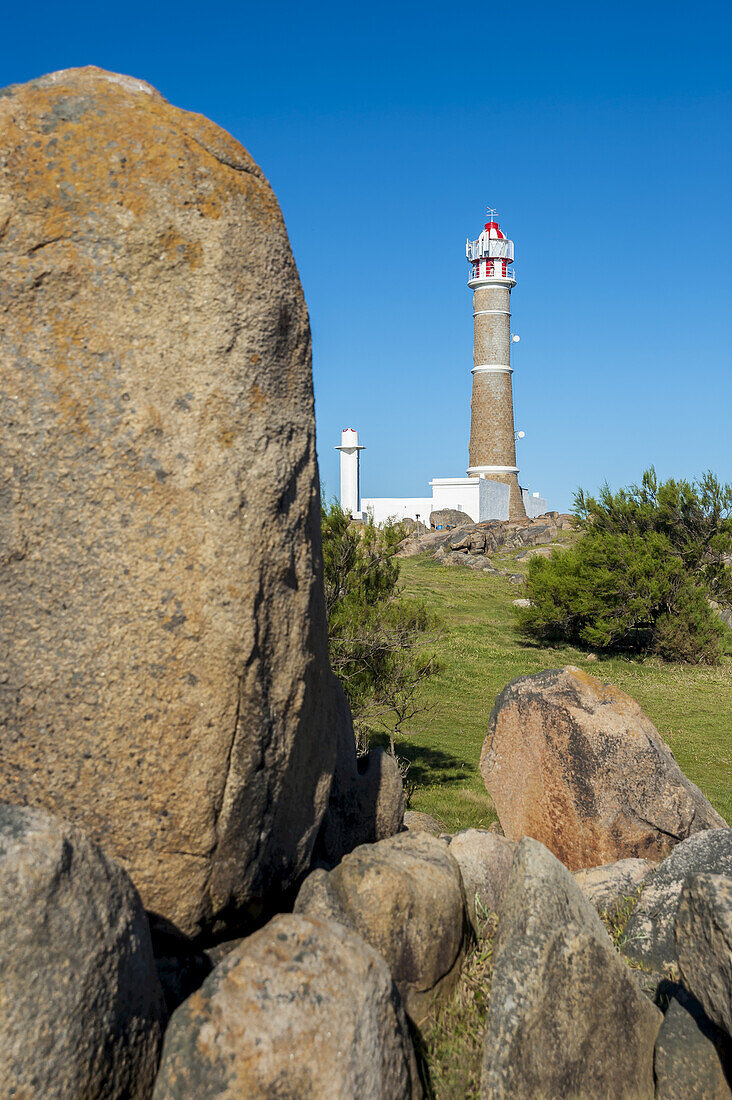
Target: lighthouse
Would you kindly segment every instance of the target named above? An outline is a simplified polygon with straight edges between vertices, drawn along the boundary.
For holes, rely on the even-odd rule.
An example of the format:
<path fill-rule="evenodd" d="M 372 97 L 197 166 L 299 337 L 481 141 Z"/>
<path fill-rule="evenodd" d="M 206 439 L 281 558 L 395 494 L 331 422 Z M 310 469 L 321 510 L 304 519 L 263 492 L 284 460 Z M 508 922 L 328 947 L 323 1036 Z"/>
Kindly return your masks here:
<path fill-rule="evenodd" d="M 341 435 L 341 445 L 334 448 L 340 452 L 340 502 L 342 510 L 353 518 L 363 518 L 360 509 L 360 451 L 366 449 L 358 443 L 358 432 L 351 428 L 344 428 Z"/>
<path fill-rule="evenodd" d="M 466 242 L 466 255 L 470 265 L 468 285 L 473 291 L 474 343 L 472 376 L 473 375 L 468 477 L 482 477 L 509 485 L 509 518 L 525 517 L 526 512 L 519 483 L 515 441 L 510 353 L 512 339 L 510 331 L 510 293 L 516 282 L 512 266 L 514 259 L 514 243 L 501 231 L 493 209 L 489 208 L 489 219 L 478 239 Z"/>

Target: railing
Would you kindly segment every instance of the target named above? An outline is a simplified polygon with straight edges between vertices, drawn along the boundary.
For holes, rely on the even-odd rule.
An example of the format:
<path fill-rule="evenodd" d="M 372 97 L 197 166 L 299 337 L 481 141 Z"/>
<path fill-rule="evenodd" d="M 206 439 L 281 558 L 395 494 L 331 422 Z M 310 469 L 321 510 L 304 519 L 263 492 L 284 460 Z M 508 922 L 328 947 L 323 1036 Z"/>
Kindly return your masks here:
<path fill-rule="evenodd" d="M 515 272 L 512 265 L 507 266 L 505 276 L 502 272 L 502 263 L 494 263 L 493 271 L 486 276 L 484 269 L 477 273 L 473 271 L 472 264 L 468 277 L 468 282 L 479 279 L 507 279 L 516 280 Z"/>

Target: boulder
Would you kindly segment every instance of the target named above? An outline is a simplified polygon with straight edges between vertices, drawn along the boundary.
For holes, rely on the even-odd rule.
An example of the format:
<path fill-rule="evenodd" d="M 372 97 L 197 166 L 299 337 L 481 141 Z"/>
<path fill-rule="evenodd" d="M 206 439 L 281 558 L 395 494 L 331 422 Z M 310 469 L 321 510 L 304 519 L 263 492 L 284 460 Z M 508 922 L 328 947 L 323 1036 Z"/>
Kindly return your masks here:
<path fill-rule="evenodd" d="M 633 857 L 661 860 L 678 842 L 695 833 L 726 824 L 699 790 L 682 774 L 669 749 L 634 699 L 574 666 L 520 678 L 508 684 L 494 702 L 479 766 L 507 837 L 517 840 L 525 834 L 541 841 L 572 871 Z"/>
<path fill-rule="evenodd" d="M 443 832 L 442 828 L 435 818 L 428 814 L 423 812 L 410 810 L 405 812 L 403 824 L 405 830 L 412 833 L 423 832 L 435 836 L 440 836 Z"/>
<path fill-rule="evenodd" d="M 475 521 L 466 513 L 460 510 L 447 508 L 433 511 L 430 513 L 429 520 L 431 527 L 463 526 L 473 524 Z"/>
<path fill-rule="evenodd" d="M 677 966 L 675 927 L 680 898 L 685 881 L 693 875 L 704 874 L 732 876 L 732 829 L 726 828 L 706 831 L 695 835 L 678 845 L 645 882 L 642 892 L 625 928 L 625 943 L 623 950 L 627 956 L 660 973 Z M 689 988 L 704 1003 L 697 989 Z"/>
<path fill-rule="evenodd" d="M 614 918 L 622 916 L 624 909 L 626 917 L 634 906 L 644 880 L 656 866 L 654 861 L 628 858 L 610 864 L 575 872 L 574 878 L 584 895 L 588 897 L 599 913 Z"/>
<path fill-rule="evenodd" d="M 568 870 L 539 842 L 525 837 L 518 845 L 504 895 L 494 953 L 495 959 L 486 1025 L 480 1096 L 486 1100 L 553 1100 L 559 1097 L 611 1097 L 615 1100 L 646 1100 L 653 1095 L 653 1048 L 662 1018 L 660 1011 L 645 998 L 615 950 L 595 910 L 577 886 Z"/>
<path fill-rule="evenodd" d="M 353 932 L 338 924 L 292 915 L 280 915 L 249 937 L 213 971 L 201 988 L 175 1012 L 166 1033 L 161 1064 L 153 1096 L 157 1100 L 270 1100 L 275 1097 L 303 1100 L 417 1100 L 422 1094 L 406 1017 L 397 991 L 384 960 Z"/>
<path fill-rule="evenodd" d="M 75 828 L 38 810 L 0 804 L 0 967 L 2 991 L 0 1010 L 0 1096 L 52 1100 L 82 1097 L 86 1100 L 148 1100 L 155 1075 L 166 1017 L 162 991 L 156 973 L 147 919 L 138 895 L 127 874 Z"/>
<path fill-rule="evenodd" d="M 365 756 L 357 758 L 350 709 L 341 687 L 337 684 L 338 730 L 338 751 L 327 809 L 323 818 L 315 852 L 315 859 L 330 866 L 339 862 L 345 854 L 360 845 L 385 839 L 401 831 L 404 817 L 404 795 L 401 773 L 394 757 L 380 748 L 371 749 Z"/>
<path fill-rule="evenodd" d="M 79 824 L 128 868 L 146 906 L 190 934 L 258 918 L 306 871 L 328 798 L 337 740 L 321 578 L 320 519 L 308 315 L 281 213 L 268 181 L 243 147 L 207 119 L 172 106 L 147 83 L 128 77 L 84 67 L 5 89 L 0 99 L 0 453 L 0 655 L 0 779 L 8 801 L 42 806 Z"/>
<path fill-rule="evenodd" d="M 655 1046 L 654 1063 L 656 1086 L 655 1100 L 732 1100 L 732 1090 L 726 1078 L 723 1062 L 725 1043 L 724 1036 L 707 1017 L 700 1003 L 681 986 L 666 983 L 672 990 Z"/>
<path fill-rule="evenodd" d="M 517 844 L 493 832 L 479 829 L 470 829 L 453 835 L 448 848 L 459 865 L 464 885 L 469 917 L 475 934 L 479 936 L 484 917 L 499 911 Z"/>
<path fill-rule="evenodd" d="M 701 1003 L 707 1015 L 732 1039 L 732 878 L 725 875 L 699 874 L 687 879 L 682 889 L 675 924 L 675 940 L 680 971 L 685 985 Z"/>
<path fill-rule="evenodd" d="M 360 846 L 331 871 L 317 869 L 305 880 L 296 901 L 295 912 L 326 920 L 336 921 L 354 930 L 385 958 L 411 1018 L 419 1020 L 438 997 L 451 991 L 459 975 L 466 944 L 467 924 L 464 893 L 459 866 L 444 842 L 427 834 L 407 832 L 375 844 Z"/>

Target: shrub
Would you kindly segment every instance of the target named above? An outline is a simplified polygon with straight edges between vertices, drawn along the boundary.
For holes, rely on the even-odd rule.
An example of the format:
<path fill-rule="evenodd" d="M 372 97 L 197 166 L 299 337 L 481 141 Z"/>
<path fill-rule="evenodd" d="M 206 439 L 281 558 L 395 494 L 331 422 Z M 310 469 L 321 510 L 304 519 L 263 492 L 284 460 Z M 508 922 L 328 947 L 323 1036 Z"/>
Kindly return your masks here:
<path fill-rule="evenodd" d="M 353 524 L 337 503 L 322 508 L 322 523 L 325 591 L 331 666 L 343 685 L 356 721 L 367 717 L 378 722 L 388 734 L 393 755 L 395 750 L 395 735 L 405 732 L 405 724 L 426 708 L 421 696 L 422 682 L 438 670 L 436 656 L 426 649 L 431 623 L 424 605 L 405 598 L 399 586 L 399 563 L 395 556 L 397 545 L 405 535 L 401 524 L 388 524 L 378 528 L 370 519 L 361 524 Z"/>
<path fill-rule="evenodd" d="M 613 494 L 606 484 L 597 499 L 579 490 L 575 497 L 575 514 L 583 534 L 574 546 L 549 558 L 530 561 L 527 593 L 532 605 L 518 612 L 521 629 L 537 637 L 583 643 L 590 646 L 653 653 L 669 660 L 711 663 L 718 661 L 724 628 L 709 606 L 710 597 L 725 602 L 732 600 L 732 577 L 723 557 L 732 549 L 732 487 L 722 485 L 709 473 L 695 483 L 670 480 L 660 485 L 652 468 L 643 475 L 642 483 Z"/>

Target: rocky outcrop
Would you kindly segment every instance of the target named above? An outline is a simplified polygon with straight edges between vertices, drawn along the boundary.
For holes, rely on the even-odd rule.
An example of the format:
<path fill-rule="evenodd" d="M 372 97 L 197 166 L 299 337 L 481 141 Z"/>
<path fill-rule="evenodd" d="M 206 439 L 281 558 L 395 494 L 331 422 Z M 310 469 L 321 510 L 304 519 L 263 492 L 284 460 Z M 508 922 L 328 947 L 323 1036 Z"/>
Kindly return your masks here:
<path fill-rule="evenodd" d="M 732 876 L 701 873 L 686 879 L 681 893 L 675 926 L 675 937 L 679 968 L 686 987 L 696 996 L 710 1019 L 730 1037 L 732 1048 Z"/>
<path fill-rule="evenodd" d="M 732 876 L 732 828 L 709 830 L 691 837 L 677 846 L 646 881 L 637 903 L 625 928 L 624 954 L 659 972 L 667 970 L 677 964 L 675 929 L 677 913 L 684 883 L 693 876 L 703 874 Z M 699 998 L 699 992 L 690 986 L 690 990 Z"/>
<path fill-rule="evenodd" d="M 555 1100 L 559 1097 L 612 1097 L 616 1100 L 646 1100 L 653 1095 L 653 1048 L 662 1018 L 660 1012 L 642 994 L 616 952 L 594 908 L 582 894 L 568 870 L 539 842 L 526 838 L 518 845 L 501 908 L 485 1037 L 481 1090 L 483 1100 Z"/>
<path fill-rule="evenodd" d="M 172 1017 L 166 1037 L 153 1100 L 272 1100 L 275 1096 L 311 1100 L 418 1100 L 422 1095 L 407 1021 L 396 989 L 384 960 L 355 934 L 339 924 L 282 914 L 247 939 L 216 968 L 203 985 Z"/>
<path fill-rule="evenodd" d="M 467 558 L 492 554 L 498 550 L 509 551 L 538 546 L 545 547 L 558 539 L 558 523 L 546 516 L 533 519 L 523 518 L 506 521 L 492 520 L 474 524 L 465 513 L 450 511 L 452 519 L 437 521 L 445 525 L 442 530 L 434 529 L 435 517 L 444 513 L 432 512 L 430 519 L 433 529 L 422 535 L 412 533 L 400 543 L 398 557 L 408 557 L 417 554 L 426 554 L 433 557 L 444 555 L 444 561 L 463 561 Z"/>
<path fill-rule="evenodd" d="M 51 1100 L 83 1097 L 87 1100 L 148 1100 L 156 1070 L 166 1017 L 162 991 L 156 973 L 147 920 L 138 895 L 126 873 L 91 844 L 79 830 L 40 811 L 0 804 L 0 971 L 3 980 L 0 1001 L 0 1094 L 4 1097 L 36 1097 Z"/>
<path fill-rule="evenodd" d="M 614 863 L 575 872 L 574 878 L 584 895 L 589 898 L 598 912 L 611 918 L 621 918 L 623 914 L 627 917 L 634 906 L 644 881 L 652 870 L 657 866 L 653 861 L 629 858 Z"/>
<path fill-rule="evenodd" d="M 239 143 L 203 117 L 175 108 L 142 81 L 89 68 L 64 71 L 4 91 L 0 101 L 0 372 L 0 653 L 0 780 L 8 801 L 39 805 L 79 823 L 130 871 L 146 905 L 190 934 L 259 916 L 306 871 L 326 804 L 336 752 L 336 720 L 328 662 L 321 574 L 319 499 L 307 311 L 279 206 L 262 172 Z"/>
<path fill-rule="evenodd" d="M 450 841 L 449 850 L 459 865 L 464 885 L 469 916 L 475 934 L 479 936 L 486 917 L 499 911 L 516 848 L 516 843 L 486 830 L 470 829 L 454 835 Z"/>
<path fill-rule="evenodd" d="M 318 868 L 305 880 L 295 903 L 295 912 L 325 920 L 333 920 L 354 930 L 385 958 L 410 1016 L 418 1021 L 438 997 L 450 992 L 458 978 L 464 953 L 467 928 L 464 893 L 459 867 L 444 842 L 427 834 L 406 832 L 377 844 L 358 847 L 330 872 Z"/>
<path fill-rule="evenodd" d="M 633 699 L 574 666 L 516 679 L 499 694 L 492 711 L 479 765 L 506 836 L 515 840 L 527 834 L 543 842 L 571 871 L 631 858 L 663 859 L 680 840 L 725 823 L 697 787 L 684 776 L 658 732 Z"/>
<path fill-rule="evenodd" d="M 732 1089 L 727 1081 L 723 1062 L 725 1043 L 724 1037 L 707 1017 L 698 1001 L 679 985 L 671 986 L 672 993 L 665 992 L 664 999 L 669 998 L 663 1022 L 656 1041 L 654 1057 L 654 1070 L 656 1081 L 655 1100 L 732 1100 Z"/>

